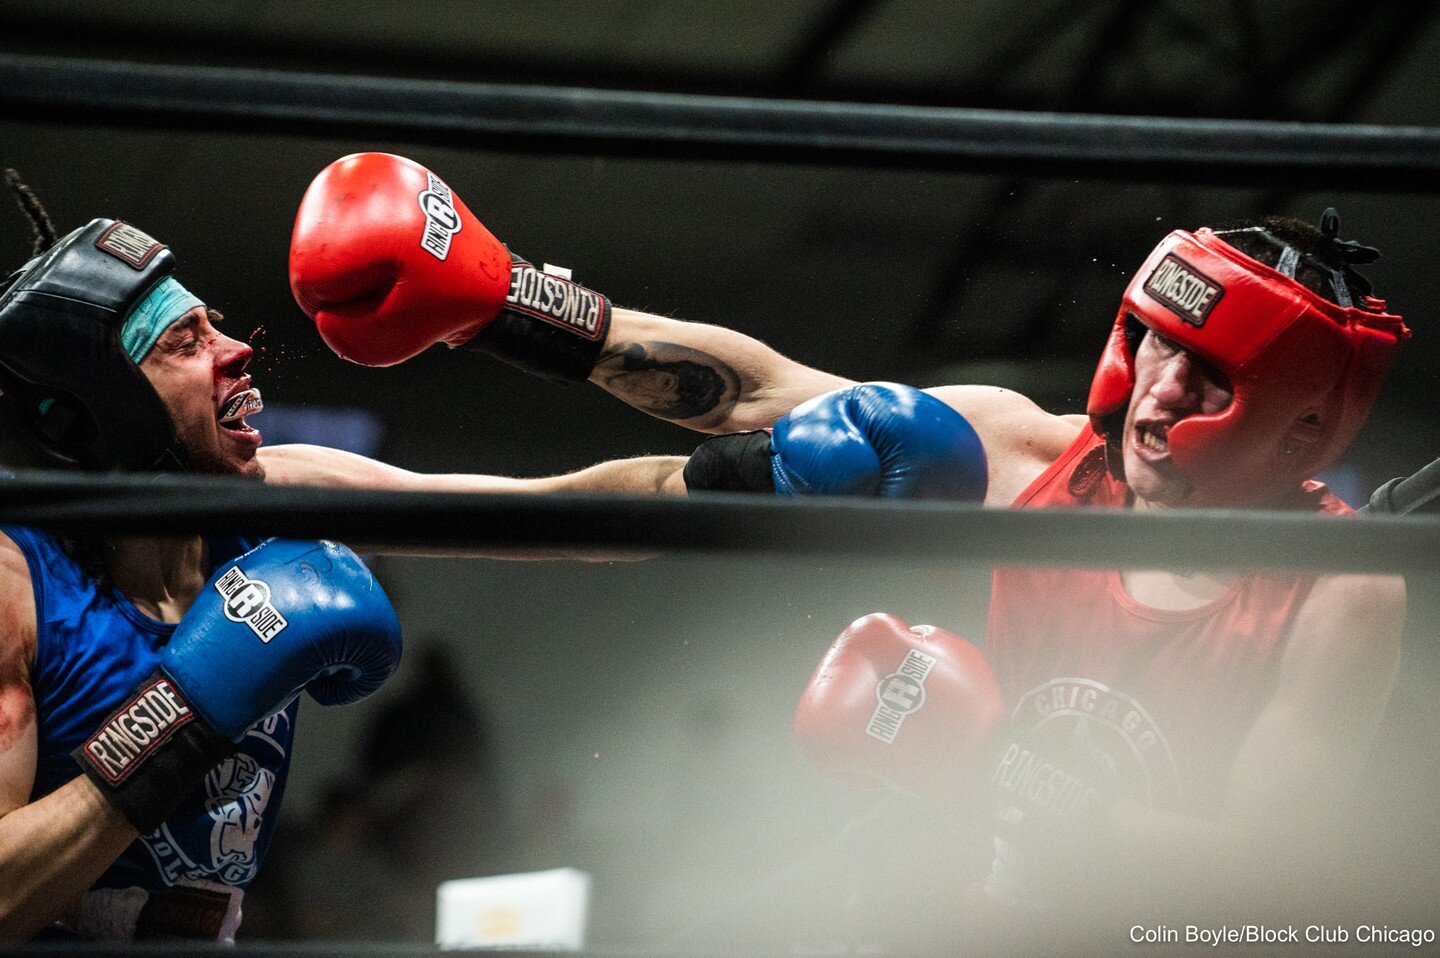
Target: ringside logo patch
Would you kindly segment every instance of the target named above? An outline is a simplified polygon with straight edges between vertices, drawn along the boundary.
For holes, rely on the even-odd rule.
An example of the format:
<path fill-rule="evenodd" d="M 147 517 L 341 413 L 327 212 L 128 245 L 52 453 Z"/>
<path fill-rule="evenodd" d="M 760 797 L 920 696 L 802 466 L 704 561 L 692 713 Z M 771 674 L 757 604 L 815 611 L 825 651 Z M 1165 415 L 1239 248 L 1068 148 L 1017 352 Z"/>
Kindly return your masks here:
<path fill-rule="evenodd" d="M 225 599 L 222 607 L 225 617 L 234 622 L 246 624 L 263 643 L 267 643 L 289 624 L 271 601 L 271 590 L 267 583 L 260 579 L 250 579 L 236 565 L 225 572 L 215 583 L 215 587 Z"/>
<path fill-rule="evenodd" d="M 97 248 L 121 260 L 137 270 L 143 269 L 165 246 L 146 234 L 124 222 L 116 222 L 102 233 L 94 242 Z"/>
<path fill-rule="evenodd" d="M 165 678 L 157 676 L 149 685 L 142 689 L 94 732 L 81 748 L 88 762 L 113 786 L 124 781 L 149 754 L 195 716 L 176 688 Z"/>
<path fill-rule="evenodd" d="M 1224 293 L 1224 287 L 1173 254 L 1167 254 L 1145 282 L 1144 289 L 1185 322 L 1196 327 L 1202 327 L 1211 311 Z"/>
<path fill-rule="evenodd" d="M 572 281 L 542 271 L 527 263 L 515 261 L 512 267 L 507 303 L 509 307 L 541 319 L 557 324 L 591 339 L 599 338 L 607 304 L 604 297 Z"/>
<path fill-rule="evenodd" d="M 462 223 L 454 206 L 453 194 L 449 187 L 427 170 L 428 187 L 416 197 L 426 219 L 420 246 L 441 261 L 447 259 L 453 236 L 461 230 Z"/>
<path fill-rule="evenodd" d="M 937 661 L 934 657 L 915 649 L 910 649 L 898 669 L 880 680 L 876 687 L 877 705 L 865 729 L 867 736 L 892 745 L 906 716 L 918 711 L 923 706 L 925 697 L 924 682 Z"/>

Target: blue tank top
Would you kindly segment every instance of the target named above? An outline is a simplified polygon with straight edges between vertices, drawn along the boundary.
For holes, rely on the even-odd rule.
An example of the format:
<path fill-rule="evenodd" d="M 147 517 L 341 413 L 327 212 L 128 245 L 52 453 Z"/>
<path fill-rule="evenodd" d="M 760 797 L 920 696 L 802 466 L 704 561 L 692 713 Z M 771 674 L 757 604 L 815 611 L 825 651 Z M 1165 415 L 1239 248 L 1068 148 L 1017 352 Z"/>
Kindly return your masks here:
<path fill-rule="evenodd" d="M 31 679 L 37 714 L 38 754 L 32 802 L 82 774 L 70 754 L 157 667 L 159 651 L 176 628 L 146 616 L 117 591 L 102 592 L 50 534 L 34 528 L 0 525 L 25 555 L 33 583 L 37 621 L 37 641 Z M 217 765 L 193 791 L 177 813 L 155 831 L 135 841 L 92 887 L 97 889 L 140 888 L 152 893 L 174 886 L 223 886 L 241 890 L 252 880 L 268 846 L 284 790 L 299 700 L 250 727 L 236 755 Z M 207 538 L 211 571 L 258 543 L 238 537 Z"/>

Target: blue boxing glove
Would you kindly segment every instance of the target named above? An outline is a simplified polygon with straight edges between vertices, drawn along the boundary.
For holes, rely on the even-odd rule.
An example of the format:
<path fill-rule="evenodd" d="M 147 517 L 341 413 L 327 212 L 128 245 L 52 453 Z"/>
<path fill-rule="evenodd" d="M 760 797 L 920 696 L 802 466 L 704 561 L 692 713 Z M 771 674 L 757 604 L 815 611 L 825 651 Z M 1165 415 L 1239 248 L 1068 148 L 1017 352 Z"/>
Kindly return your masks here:
<path fill-rule="evenodd" d="M 398 665 L 402 648 L 399 622 L 387 596 L 362 562 L 350 549 L 334 543 L 269 540 L 219 568 L 203 588 L 162 651 L 159 669 L 73 753 L 87 774 L 142 835 L 172 815 L 193 782 L 233 752 L 234 745 L 256 721 L 284 706 L 303 688 L 324 705 L 350 703 L 379 688 Z"/>
<path fill-rule="evenodd" d="M 980 439 L 967 420 L 947 404 L 913 387 L 888 383 L 865 383 L 822 395 L 805 402 L 776 422 L 771 439 L 771 469 L 777 495 L 812 494 L 906 498 L 983 499 L 987 486 L 987 460 Z"/>
<path fill-rule="evenodd" d="M 776 422 L 773 430 L 717 436 L 699 447 L 686 465 L 684 476 L 688 490 L 760 491 L 786 495 L 839 495 L 893 498 L 935 498 L 981 502 L 987 489 L 987 464 L 982 442 L 966 419 L 945 403 L 913 387 L 888 383 L 866 383 L 834 391 L 807 401 Z"/>
<path fill-rule="evenodd" d="M 163 653 L 161 669 L 178 683 L 209 727 L 229 739 L 237 741 L 256 720 L 272 712 L 304 688 L 322 705 L 347 704 L 376 691 L 397 667 L 401 653 L 400 625 L 388 598 L 363 562 L 348 548 L 336 543 L 269 540 L 218 570 L 175 631 Z"/>

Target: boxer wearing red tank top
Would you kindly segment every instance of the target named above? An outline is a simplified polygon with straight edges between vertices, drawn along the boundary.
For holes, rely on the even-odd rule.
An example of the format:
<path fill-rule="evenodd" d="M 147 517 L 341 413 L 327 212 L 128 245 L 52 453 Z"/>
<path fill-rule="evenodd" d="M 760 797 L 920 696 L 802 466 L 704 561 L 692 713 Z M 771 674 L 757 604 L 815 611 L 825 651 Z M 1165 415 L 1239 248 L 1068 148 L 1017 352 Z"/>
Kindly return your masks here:
<path fill-rule="evenodd" d="M 1068 801 L 1110 846 L 1157 862 L 1238 847 L 1341 804 L 1363 761 L 1394 682 L 1405 606 L 1403 581 L 1395 577 L 1211 574 L 1129 568 L 1118 572 L 998 572 L 991 638 L 997 670 L 1014 716 L 1065 742 L 1065 761 L 1052 760 L 1056 741 L 1012 741 L 994 774 L 998 785 L 1050 815 Z M 1086 415 L 1054 416 L 1017 393 L 978 385 L 926 390 L 969 420 L 988 458 L 986 505 L 1104 505 L 1142 510 L 1201 507 L 1344 511 L 1308 482 L 1336 460 L 1359 432 L 1407 330 L 1352 267 L 1376 259 L 1378 251 L 1338 238 L 1338 216 L 1327 210 L 1319 229 L 1287 217 L 1227 229 L 1171 232 L 1150 254 L 1126 290 L 1091 386 Z M 853 383 L 801 365 L 734 331 L 613 308 L 609 325 L 584 341 L 584 362 L 575 373 L 650 414 L 716 435 L 769 427 L 808 399 Z M 355 299 L 345 315 L 323 316 L 308 302 L 327 336 L 366 361 L 396 362 L 434 342 L 480 341 L 474 320 L 505 312 L 497 285 L 487 309 L 430 309 L 467 281 L 463 275 L 439 284 L 418 279 L 406 287 L 403 306 L 426 306 L 436 320 L 402 341 L 383 342 L 391 313 Z M 713 445 L 708 454 L 726 468 L 681 473 L 682 462 L 655 462 L 653 489 L 672 493 L 692 488 L 769 489 L 773 442 L 753 439 L 724 446 L 758 468 L 737 468 Z M 318 280 L 308 254 L 322 247 L 350 266 L 373 262 L 377 243 L 354 241 L 303 211 L 291 283 L 302 294 Z M 401 176 L 397 205 L 410 211 L 415 199 Z M 413 179 L 413 163 L 386 161 Z M 426 276 L 435 266 L 411 249 Z M 479 347 L 516 360 L 492 342 Z"/>

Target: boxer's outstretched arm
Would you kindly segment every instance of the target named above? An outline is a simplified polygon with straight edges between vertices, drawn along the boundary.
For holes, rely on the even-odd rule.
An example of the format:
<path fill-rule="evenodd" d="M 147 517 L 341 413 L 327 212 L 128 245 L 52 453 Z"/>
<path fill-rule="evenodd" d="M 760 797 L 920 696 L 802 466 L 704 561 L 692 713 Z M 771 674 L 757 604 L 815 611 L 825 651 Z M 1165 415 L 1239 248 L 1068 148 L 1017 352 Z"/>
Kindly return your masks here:
<path fill-rule="evenodd" d="M 530 478 L 517 478 L 480 474 L 427 474 L 414 472 L 348 452 L 316 446 L 297 444 L 262 448 L 258 455 L 265 468 L 267 482 L 279 485 L 302 485 L 344 488 L 431 492 L 494 493 L 533 493 L 684 494 L 681 475 L 687 456 L 651 456 L 609 461 L 564 475 Z"/>
<path fill-rule="evenodd" d="M 794 363 L 755 340 L 731 331 L 613 308 L 606 297 L 534 267 L 505 248 L 435 174 L 412 161 L 389 154 L 371 153 L 343 157 L 322 171 L 308 189 L 297 214 L 290 259 L 291 287 L 301 308 L 314 319 L 321 336 L 342 358 L 380 367 L 404 361 L 439 343 L 482 351 L 544 378 L 575 382 L 587 378 L 645 412 L 706 432 L 726 432 L 767 426 L 801 401 L 850 383 Z M 448 225 L 436 234 L 436 214 Z M 370 197 L 365 204 L 352 202 L 355 195 Z"/>
<path fill-rule="evenodd" d="M 850 380 L 801 365 L 754 338 L 722 327 L 682 321 L 616 308 L 602 354 L 589 380 L 639 410 L 706 433 L 725 433 L 767 427 L 798 404 L 814 396 L 852 384 Z"/>
<path fill-rule="evenodd" d="M 266 481 L 272 484 L 427 492 L 493 493 L 584 493 L 654 495 L 685 495 L 683 468 L 689 457 L 654 456 L 604 462 L 566 475 L 526 479 L 477 474 L 427 474 L 417 473 L 340 450 L 299 444 L 262 448 L 258 456 L 266 468 Z M 574 559 L 585 561 L 633 560 L 648 557 L 642 554 L 585 551 L 577 554 L 563 549 L 508 549 L 497 551 L 466 549 L 421 549 L 351 541 L 351 546 L 370 553 L 439 557 L 481 557 L 512 560 L 541 560 Z"/>

